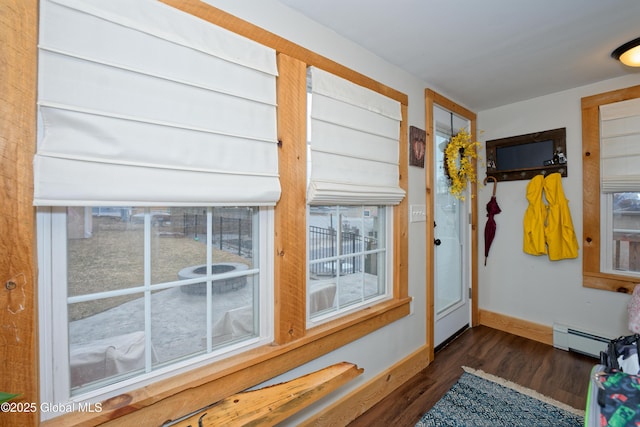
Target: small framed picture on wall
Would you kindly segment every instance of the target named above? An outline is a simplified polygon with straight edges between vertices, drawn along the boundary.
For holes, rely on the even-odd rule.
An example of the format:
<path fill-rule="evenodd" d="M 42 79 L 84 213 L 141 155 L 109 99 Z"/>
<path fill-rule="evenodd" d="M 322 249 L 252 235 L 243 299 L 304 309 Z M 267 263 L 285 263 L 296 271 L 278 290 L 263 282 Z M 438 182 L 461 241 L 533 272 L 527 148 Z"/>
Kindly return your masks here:
<path fill-rule="evenodd" d="M 410 125 L 409 139 L 410 149 L 410 160 L 409 165 L 424 168 L 425 153 L 426 147 L 426 131 Z"/>

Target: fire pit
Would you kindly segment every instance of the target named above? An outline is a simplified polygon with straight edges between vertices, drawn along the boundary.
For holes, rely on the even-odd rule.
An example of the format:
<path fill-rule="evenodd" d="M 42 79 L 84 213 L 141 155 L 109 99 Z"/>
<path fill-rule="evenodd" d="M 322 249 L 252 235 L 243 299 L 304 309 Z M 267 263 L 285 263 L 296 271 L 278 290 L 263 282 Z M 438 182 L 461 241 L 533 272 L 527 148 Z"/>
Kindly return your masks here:
<path fill-rule="evenodd" d="M 216 263 L 211 265 L 211 270 L 213 277 L 211 284 L 213 293 L 224 293 L 236 290 L 242 288 L 246 285 L 246 276 L 234 277 L 218 280 L 215 279 L 215 275 L 227 273 L 235 271 L 241 271 L 249 269 L 247 265 L 240 263 Z M 178 272 L 178 276 L 181 280 L 205 277 L 206 273 L 206 265 L 197 265 L 184 268 Z M 180 287 L 182 292 L 193 295 L 206 295 L 206 281 Z"/>

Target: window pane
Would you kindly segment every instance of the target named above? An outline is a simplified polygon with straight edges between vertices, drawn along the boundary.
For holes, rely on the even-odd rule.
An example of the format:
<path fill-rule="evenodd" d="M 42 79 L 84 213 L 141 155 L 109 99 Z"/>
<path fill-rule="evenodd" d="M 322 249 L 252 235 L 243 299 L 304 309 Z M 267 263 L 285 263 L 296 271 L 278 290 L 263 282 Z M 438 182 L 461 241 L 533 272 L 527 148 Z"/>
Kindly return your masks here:
<path fill-rule="evenodd" d="M 369 253 L 365 257 L 365 299 L 377 296 L 385 293 L 385 260 L 385 252 Z"/>
<path fill-rule="evenodd" d="M 337 227 L 340 220 L 336 207 L 312 206 L 309 209 L 309 259 L 311 261 L 333 257 L 337 255 Z M 321 269 L 329 266 L 316 265 L 315 268 L 318 269 L 318 274 L 325 273 Z M 332 275 L 336 274 L 335 270 L 328 268 Z"/>
<path fill-rule="evenodd" d="M 258 275 L 254 275 L 243 277 L 247 285 L 233 292 L 229 292 L 223 297 L 219 294 L 214 294 L 213 299 L 213 313 L 212 342 L 213 347 L 215 348 L 231 343 L 254 337 L 259 335 L 258 323 L 258 312 L 257 308 L 258 300 Z"/>
<path fill-rule="evenodd" d="M 186 267 L 196 265 L 203 265 L 206 261 L 207 212 L 201 208 L 172 208 L 162 211 L 154 209 L 150 212 L 151 228 L 151 283 L 155 284 L 175 281 L 179 279 L 181 270 Z"/>
<path fill-rule="evenodd" d="M 250 268 L 257 266 L 257 260 L 253 258 L 258 252 L 255 247 L 255 243 L 253 239 L 254 229 L 257 225 L 256 221 L 257 209 L 248 207 L 240 208 L 222 207 L 213 209 L 213 244 L 212 263 L 227 262 L 237 262 L 246 264 Z"/>
<path fill-rule="evenodd" d="M 362 207 L 341 208 L 340 222 L 342 226 L 341 241 L 342 241 L 341 250 L 341 254 L 352 254 L 359 253 L 363 251 L 362 243 L 364 226 L 363 221 L 363 211 Z M 357 269 L 355 259 L 350 259 L 352 267 Z"/>
<path fill-rule="evenodd" d="M 81 295 L 140 286 L 144 283 L 144 266 L 143 262 L 144 246 L 144 230 L 143 223 L 133 218 L 131 208 L 95 208 L 71 207 L 67 210 L 68 296 Z M 70 318 L 76 318 L 73 313 Z"/>
<path fill-rule="evenodd" d="M 201 354 L 206 351 L 206 316 L 207 310 L 206 297 L 202 295 L 189 295 L 182 292 L 183 288 L 174 288 L 155 292 L 151 295 L 151 329 L 152 343 L 156 357 L 152 364 L 157 365 L 162 365 L 174 360 L 178 360 L 187 356 Z"/>
<path fill-rule="evenodd" d="M 613 237 L 612 264 L 614 270 L 633 272 L 640 272 L 640 193 L 632 192 L 634 193 L 613 193 Z"/>
<path fill-rule="evenodd" d="M 91 315 L 80 320 L 69 321 L 69 339 L 70 383 L 72 391 L 92 383 L 103 384 L 105 379 L 112 378 L 125 377 L 137 371 L 144 371 L 145 361 L 144 307 L 142 294 L 128 295 L 128 302 L 122 303 L 121 298 L 108 298 L 96 301 L 97 305 L 116 308 L 99 310 Z M 82 311 L 73 306 L 81 304 L 69 304 L 69 312 Z"/>

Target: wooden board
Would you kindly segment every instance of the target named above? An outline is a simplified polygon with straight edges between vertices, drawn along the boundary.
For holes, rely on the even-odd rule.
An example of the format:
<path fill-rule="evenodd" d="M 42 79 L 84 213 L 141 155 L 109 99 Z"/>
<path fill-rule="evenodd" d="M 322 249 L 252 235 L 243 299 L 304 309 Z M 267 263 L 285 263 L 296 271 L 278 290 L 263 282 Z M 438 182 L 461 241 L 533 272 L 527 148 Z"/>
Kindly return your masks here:
<path fill-rule="evenodd" d="M 12 402 L 16 404 L 0 414 L 0 425 L 25 426 L 37 424 L 39 413 L 34 409 L 33 402 L 38 402 L 38 353 L 36 328 L 37 310 L 36 298 L 35 233 L 35 211 L 33 207 L 33 179 L 32 164 L 36 143 L 36 91 L 38 2 L 34 0 L 8 0 L 0 2 L 0 108 L 0 198 L 0 277 L 0 314 L 2 367 L 0 371 L 0 391 L 19 394 Z"/>
<path fill-rule="evenodd" d="M 240 393 L 230 396 L 190 417 L 175 424 L 176 427 L 217 426 L 245 426 L 274 425 L 313 403 L 362 373 L 363 369 L 351 363 L 342 362 L 293 380 L 264 388 Z"/>

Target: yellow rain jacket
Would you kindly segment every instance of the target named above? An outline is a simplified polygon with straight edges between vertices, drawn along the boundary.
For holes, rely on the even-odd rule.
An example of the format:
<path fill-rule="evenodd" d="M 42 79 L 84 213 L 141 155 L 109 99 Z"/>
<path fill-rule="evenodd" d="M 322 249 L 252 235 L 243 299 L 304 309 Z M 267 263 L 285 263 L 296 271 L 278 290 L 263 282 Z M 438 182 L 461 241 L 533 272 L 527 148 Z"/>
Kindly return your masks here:
<path fill-rule="evenodd" d="M 526 197 L 529 203 L 525 212 L 523 224 L 524 226 L 524 233 L 523 248 L 524 252 L 533 255 L 542 255 L 547 253 L 545 241 L 545 229 L 546 207 L 542 199 L 542 192 L 544 179 L 542 175 L 538 175 L 531 179 L 527 187 Z"/>
<path fill-rule="evenodd" d="M 561 174 L 553 173 L 545 178 L 541 175 L 537 175 L 528 183 L 526 195 L 529 205 L 525 212 L 523 224 L 524 232 L 523 248 L 524 252 L 533 255 L 542 255 L 548 253 L 549 259 L 553 261 L 570 258 L 576 258 L 578 254 L 578 244 L 573 225 L 567 199 L 565 198 L 561 182 Z M 547 206 L 543 200 L 543 190 L 548 204 Z"/>
<path fill-rule="evenodd" d="M 567 199 L 565 197 L 561 182 L 561 175 L 558 173 L 553 173 L 544 178 L 544 190 L 548 205 L 548 210 L 545 229 L 545 238 L 547 243 L 549 259 L 553 261 L 562 259 L 575 258 L 578 256 L 578 244 L 572 221 Z"/>

